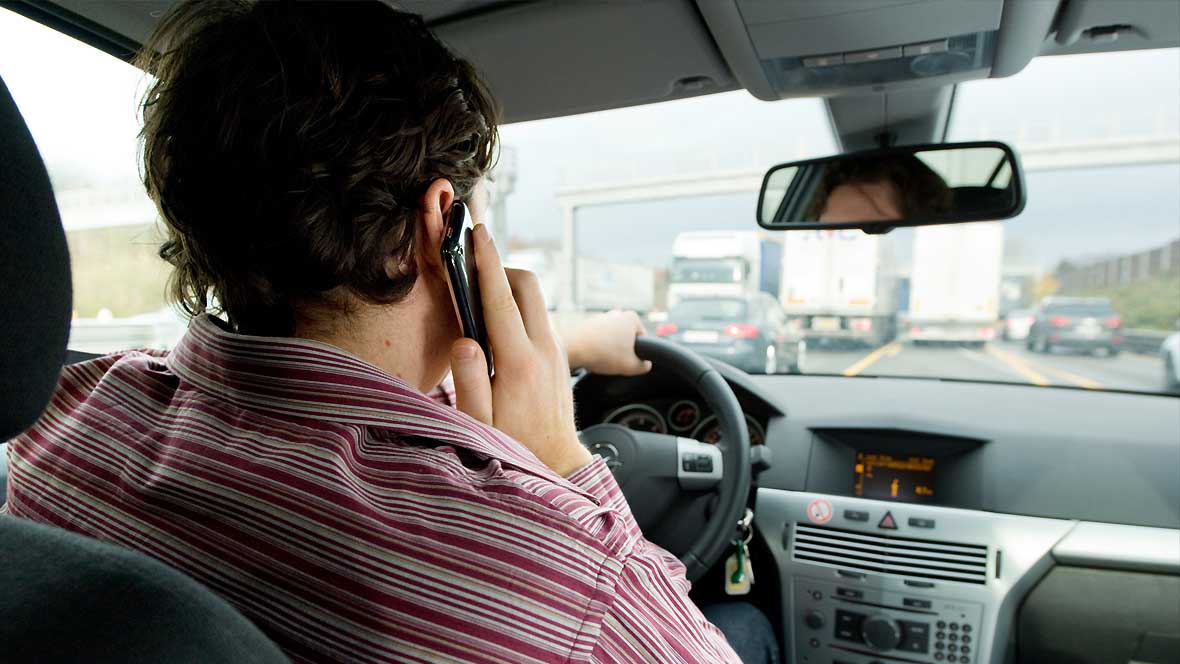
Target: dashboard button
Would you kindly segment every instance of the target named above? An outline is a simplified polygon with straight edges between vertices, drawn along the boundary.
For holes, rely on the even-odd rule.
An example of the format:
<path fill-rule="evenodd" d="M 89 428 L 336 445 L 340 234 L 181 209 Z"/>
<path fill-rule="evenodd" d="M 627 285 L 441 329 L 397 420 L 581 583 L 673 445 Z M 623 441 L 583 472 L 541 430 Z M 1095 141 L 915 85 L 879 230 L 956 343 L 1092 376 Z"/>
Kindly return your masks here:
<path fill-rule="evenodd" d="M 897 530 L 898 527 L 895 519 L 890 512 L 887 512 L 878 524 L 878 528 Z"/>
<path fill-rule="evenodd" d="M 962 627 L 962 631 L 965 633 L 969 633 L 973 630 L 970 624 L 964 624 Z"/>
<path fill-rule="evenodd" d="M 903 598 L 903 605 L 907 607 L 916 608 L 929 609 L 932 605 L 931 601 L 927 600 L 910 598 Z"/>
<path fill-rule="evenodd" d="M 805 617 L 805 624 L 812 629 L 818 629 L 822 628 L 825 622 L 824 619 L 823 614 L 817 611 L 810 611 Z"/>
<path fill-rule="evenodd" d="M 910 517 L 908 520 L 908 525 L 912 527 L 928 529 L 935 527 L 935 520 L 931 519 Z"/>
<path fill-rule="evenodd" d="M 869 514 L 867 511 L 851 510 L 845 510 L 843 513 L 845 519 L 850 521 L 867 522 L 869 518 Z"/>
<path fill-rule="evenodd" d="M 959 629 L 959 624 L 954 622 L 949 623 L 949 628 L 954 631 L 960 630 Z"/>
<path fill-rule="evenodd" d="M 934 659 L 937 661 L 942 661 L 945 657 L 943 653 L 941 652 L 936 652 L 934 655 Z"/>
<path fill-rule="evenodd" d="M 962 644 L 968 644 L 971 642 L 971 638 L 968 634 L 964 634 L 961 639 Z"/>
<path fill-rule="evenodd" d="M 850 599 L 863 599 L 864 595 L 863 591 L 854 589 L 842 588 L 837 588 L 836 591 L 837 596 Z"/>
<path fill-rule="evenodd" d="M 947 625 L 946 621 L 939 620 L 936 625 L 939 630 L 944 629 Z"/>

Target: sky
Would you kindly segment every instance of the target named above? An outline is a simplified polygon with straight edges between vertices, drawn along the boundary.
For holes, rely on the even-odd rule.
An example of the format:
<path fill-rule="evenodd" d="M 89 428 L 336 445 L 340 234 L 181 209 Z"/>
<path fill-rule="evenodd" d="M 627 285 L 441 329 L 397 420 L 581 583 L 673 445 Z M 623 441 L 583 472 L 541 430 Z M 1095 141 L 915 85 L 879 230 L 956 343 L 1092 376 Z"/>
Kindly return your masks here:
<path fill-rule="evenodd" d="M 817 100 L 758 101 L 743 90 L 687 100 L 504 126 L 502 143 L 515 159 L 514 189 L 506 200 L 508 226 L 512 237 L 531 241 L 560 239 L 563 218 L 556 194 L 567 189 L 672 176 L 735 171 L 757 173 L 776 163 L 832 153 L 835 145 L 822 103 Z M 1180 50 L 1039 58 L 1014 77 L 970 82 L 959 87 L 950 134 L 952 140 L 999 139 L 1021 146 L 1138 137 L 1180 136 Z M 47 161 L 56 186 L 136 186 L 136 102 L 145 80 L 141 72 L 92 48 L 0 9 L 0 72 L 17 101 Z M 1148 249 L 1180 235 L 1180 157 L 1171 164 L 1030 173 L 1029 202 L 1024 214 L 1006 224 L 1009 247 L 1045 269 L 1059 260 Z M 667 263 L 672 237 L 680 231 L 722 228 L 753 229 L 754 193 L 700 196 L 655 202 L 607 205 L 583 209 L 578 218 L 578 252 L 600 257 L 658 265 Z"/>

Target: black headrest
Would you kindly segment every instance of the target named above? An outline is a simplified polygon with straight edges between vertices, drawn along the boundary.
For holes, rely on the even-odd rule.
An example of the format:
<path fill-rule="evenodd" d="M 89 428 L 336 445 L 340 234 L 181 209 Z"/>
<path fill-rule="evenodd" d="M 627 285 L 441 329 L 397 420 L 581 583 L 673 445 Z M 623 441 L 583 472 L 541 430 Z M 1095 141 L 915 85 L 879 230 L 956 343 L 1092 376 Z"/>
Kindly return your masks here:
<path fill-rule="evenodd" d="M 72 303 L 69 257 L 64 233 L 49 178 L 36 146 L 5 84 L 0 79 L 0 442 L 6 441 L 32 424 L 39 417 L 55 387 L 65 355 L 70 326 Z"/>

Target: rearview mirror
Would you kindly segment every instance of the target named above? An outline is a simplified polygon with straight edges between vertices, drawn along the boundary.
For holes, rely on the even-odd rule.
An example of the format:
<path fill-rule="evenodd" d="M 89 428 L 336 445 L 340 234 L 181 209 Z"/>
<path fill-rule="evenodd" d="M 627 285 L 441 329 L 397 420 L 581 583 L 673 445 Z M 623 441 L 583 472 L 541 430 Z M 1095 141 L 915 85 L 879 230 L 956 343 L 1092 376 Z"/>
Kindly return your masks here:
<path fill-rule="evenodd" d="M 1025 204 L 1024 174 L 1011 147 L 999 142 L 966 143 L 895 147 L 782 164 L 771 168 L 764 177 L 756 214 L 760 227 L 776 230 L 803 230 L 860 228 L 870 233 L 880 233 L 896 227 L 1007 219 L 1019 215 Z"/>

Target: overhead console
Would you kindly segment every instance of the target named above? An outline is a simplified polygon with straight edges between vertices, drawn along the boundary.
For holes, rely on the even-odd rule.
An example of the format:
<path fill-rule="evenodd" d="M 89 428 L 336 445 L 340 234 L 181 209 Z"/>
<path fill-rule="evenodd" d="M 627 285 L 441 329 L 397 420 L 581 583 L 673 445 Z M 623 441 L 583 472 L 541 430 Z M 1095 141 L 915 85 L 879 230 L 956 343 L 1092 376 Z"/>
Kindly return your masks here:
<path fill-rule="evenodd" d="M 698 0 L 698 6 L 717 42 L 739 79 L 754 95 L 767 101 L 781 98 L 859 94 L 909 87 L 947 84 L 989 76 L 996 49 L 1004 4 L 1001 0 L 797 0 L 789 3 L 767 0 Z"/>

